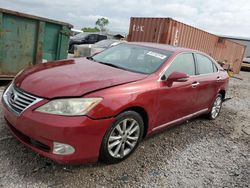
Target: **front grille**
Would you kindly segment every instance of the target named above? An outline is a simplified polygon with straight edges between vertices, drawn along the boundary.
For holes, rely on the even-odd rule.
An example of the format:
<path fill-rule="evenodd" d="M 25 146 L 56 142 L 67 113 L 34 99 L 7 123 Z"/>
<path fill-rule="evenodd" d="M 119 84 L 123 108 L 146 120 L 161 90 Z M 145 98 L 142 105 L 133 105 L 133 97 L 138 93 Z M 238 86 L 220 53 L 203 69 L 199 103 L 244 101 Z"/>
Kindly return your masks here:
<path fill-rule="evenodd" d="M 42 99 L 31 95 L 27 93 L 22 91 L 17 88 L 12 84 L 11 84 L 7 90 L 5 92 L 3 96 L 5 102 L 11 111 L 15 112 L 18 116 L 19 115 L 26 109 L 32 105 L 42 100 Z"/>

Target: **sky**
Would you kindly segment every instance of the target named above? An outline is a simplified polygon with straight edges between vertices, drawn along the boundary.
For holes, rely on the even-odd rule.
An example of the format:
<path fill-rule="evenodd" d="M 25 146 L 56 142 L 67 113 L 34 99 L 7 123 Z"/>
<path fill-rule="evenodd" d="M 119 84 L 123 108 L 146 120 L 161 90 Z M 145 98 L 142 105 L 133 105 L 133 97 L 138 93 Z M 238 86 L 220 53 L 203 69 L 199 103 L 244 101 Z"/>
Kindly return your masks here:
<path fill-rule="evenodd" d="M 129 27 L 130 17 L 170 17 L 177 20 L 212 33 L 219 35 L 245 37 L 250 38 L 250 0 L 169 0 L 124 0 L 120 1 L 114 0 L 93 0 L 89 1 L 83 0 L 0 0 L 0 8 L 4 8 L 53 19 L 70 23 L 77 29 L 81 29 L 83 27 L 91 27 L 95 26 L 95 22 L 98 18 L 103 17 L 108 18 L 110 22 L 108 29 L 112 31 L 120 31 L 128 33 Z"/>

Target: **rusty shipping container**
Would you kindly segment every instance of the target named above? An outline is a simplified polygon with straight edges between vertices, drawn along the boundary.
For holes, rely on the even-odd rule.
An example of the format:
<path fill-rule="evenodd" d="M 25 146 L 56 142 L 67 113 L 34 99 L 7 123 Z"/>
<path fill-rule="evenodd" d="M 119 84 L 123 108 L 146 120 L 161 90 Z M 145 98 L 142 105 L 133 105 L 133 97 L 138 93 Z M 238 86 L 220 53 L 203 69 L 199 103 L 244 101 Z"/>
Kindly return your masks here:
<path fill-rule="evenodd" d="M 128 41 L 137 42 L 150 42 L 167 44 L 182 47 L 189 48 L 201 51 L 206 53 L 214 58 L 218 61 L 226 63 L 225 68 L 230 67 L 234 73 L 239 73 L 245 50 L 245 46 L 229 40 L 221 38 L 215 35 L 199 29 L 177 21 L 170 18 L 140 18 L 132 17 L 130 21 L 130 26 L 129 30 Z"/>

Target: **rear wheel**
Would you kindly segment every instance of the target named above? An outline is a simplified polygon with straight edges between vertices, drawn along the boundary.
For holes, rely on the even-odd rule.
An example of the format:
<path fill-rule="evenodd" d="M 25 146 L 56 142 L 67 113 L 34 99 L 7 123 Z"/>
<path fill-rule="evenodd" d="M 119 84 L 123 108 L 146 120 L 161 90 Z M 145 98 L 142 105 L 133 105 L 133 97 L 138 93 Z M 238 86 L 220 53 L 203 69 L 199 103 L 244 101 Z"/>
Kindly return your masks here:
<path fill-rule="evenodd" d="M 143 121 L 140 115 L 137 113 L 133 111 L 129 111 L 122 113 L 116 117 L 116 119 L 113 125 L 109 128 L 104 137 L 101 148 L 100 154 L 100 158 L 102 162 L 109 163 L 116 163 L 121 161 L 125 159 L 134 152 L 142 138 L 144 128 Z"/>
<path fill-rule="evenodd" d="M 74 44 L 73 44 L 69 46 L 68 54 L 69 53 L 74 54 Z"/>
<path fill-rule="evenodd" d="M 208 113 L 208 118 L 212 120 L 217 118 L 219 115 L 222 105 L 222 99 L 223 101 L 222 96 L 221 94 L 218 94 L 214 102 L 211 110 L 209 114 Z"/>

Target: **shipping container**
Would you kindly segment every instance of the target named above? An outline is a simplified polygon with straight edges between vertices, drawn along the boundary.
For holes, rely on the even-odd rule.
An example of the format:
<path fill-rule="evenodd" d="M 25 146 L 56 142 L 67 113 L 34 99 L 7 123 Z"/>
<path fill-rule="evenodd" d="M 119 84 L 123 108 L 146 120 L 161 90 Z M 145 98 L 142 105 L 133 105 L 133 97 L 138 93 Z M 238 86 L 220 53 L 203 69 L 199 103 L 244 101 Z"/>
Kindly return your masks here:
<path fill-rule="evenodd" d="M 245 50 L 245 46 L 229 40 L 221 38 L 215 35 L 194 27 L 188 25 L 177 21 L 170 18 L 140 18 L 132 17 L 130 21 L 130 26 L 129 30 L 128 41 L 135 42 L 150 42 L 167 44 L 182 47 L 189 48 L 201 51 L 208 54 L 214 58 L 218 61 L 225 63 L 224 68 L 229 68 L 235 73 L 239 73 Z"/>
<path fill-rule="evenodd" d="M 67 52 L 70 33 L 70 30 L 73 26 L 69 24 L 49 19 L 26 14 L 0 8 L 0 79 L 6 79 L 11 78 L 18 72 L 28 66 L 35 64 L 53 60 L 57 60 L 67 58 Z"/>

